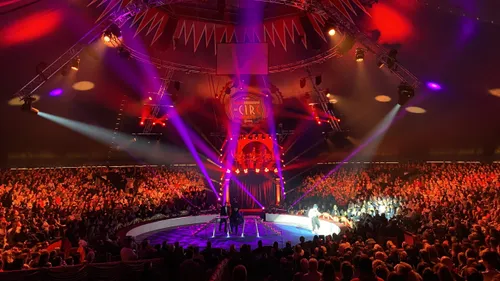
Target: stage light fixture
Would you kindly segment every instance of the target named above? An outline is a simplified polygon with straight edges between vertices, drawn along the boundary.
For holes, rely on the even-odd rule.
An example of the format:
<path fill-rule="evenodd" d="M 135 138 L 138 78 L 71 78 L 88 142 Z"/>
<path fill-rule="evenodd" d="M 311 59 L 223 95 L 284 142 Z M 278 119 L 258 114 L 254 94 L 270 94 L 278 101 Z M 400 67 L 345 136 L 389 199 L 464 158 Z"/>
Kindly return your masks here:
<path fill-rule="evenodd" d="M 315 77 L 315 83 L 316 85 L 320 85 L 322 82 L 322 77 L 323 76 L 319 75 Z"/>
<path fill-rule="evenodd" d="M 270 171 L 269 170 L 267 167 L 264 169 L 264 173 L 265 171 L 266 173 Z"/>
<path fill-rule="evenodd" d="M 141 121 L 140 124 L 142 127 L 144 125 L 144 121 Z"/>
<path fill-rule="evenodd" d="M 408 84 L 404 82 L 403 82 L 399 85 L 398 90 L 398 104 L 402 106 L 405 104 L 415 95 L 414 88 Z"/>
<path fill-rule="evenodd" d="M 32 103 L 36 100 L 35 98 L 31 96 L 28 96 L 23 99 L 23 105 L 21 105 L 21 110 L 24 111 L 29 111 L 33 113 L 38 114 L 39 110 L 33 107 L 32 108 Z"/>
<path fill-rule="evenodd" d="M 228 174 L 232 173 L 231 172 L 230 169 L 227 169 L 226 172 Z"/>
<path fill-rule="evenodd" d="M 248 169 L 245 169 L 243 170 L 246 175 L 248 173 Z"/>
<path fill-rule="evenodd" d="M 330 36 L 334 36 L 336 33 L 335 29 L 331 28 L 328 30 L 328 35 Z"/>
<path fill-rule="evenodd" d="M 332 97 L 331 96 L 331 95 L 328 91 L 326 94 L 327 99 L 328 98 Z"/>
<path fill-rule="evenodd" d="M 394 49 L 392 49 L 391 51 L 390 49 L 386 62 L 387 64 L 389 69 L 394 69 L 396 65 L 397 59 L 396 61 L 396 57 L 398 53 L 398 51 Z"/>
<path fill-rule="evenodd" d="M 357 48 L 355 53 L 355 57 L 357 62 L 362 62 L 364 61 L 365 51 L 363 48 Z"/>
<path fill-rule="evenodd" d="M 151 96 L 147 98 L 150 100 L 151 102 L 153 100 Z"/>
<path fill-rule="evenodd" d="M 260 171 L 259 167 L 258 169 L 257 167 L 255 170 L 256 173 L 259 173 Z"/>
<path fill-rule="evenodd" d="M 277 173 L 278 172 L 277 168 L 274 168 L 274 173 Z"/>
<path fill-rule="evenodd" d="M 306 79 L 305 78 L 301 78 L 300 81 L 300 88 L 304 88 L 306 85 Z"/>
<path fill-rule="evenodd" d="M 155 126 L 156 124 L 156 122 L 153 122 L 152 125 Z"/>
<path fill-rule="evenodd" d="M 79 57 L 75 57 L 75 59 L 74 57 L 71 63 L 71 69 L 77 71 L 79 70 L 80 60 L 80 58 Z"/>
<path fill-rule="evenodd" d="M 237 173 L 235 174 L 237 174 L 241 173 L 240 172 L 239 168 L 238 170 L 237 168 L 235 172 Z"/>
<path fill-rule="evenodd" d="M 163 122 L 162 125 L 163 126 L 165 127 L 166 125 L 167 124 Z"/>

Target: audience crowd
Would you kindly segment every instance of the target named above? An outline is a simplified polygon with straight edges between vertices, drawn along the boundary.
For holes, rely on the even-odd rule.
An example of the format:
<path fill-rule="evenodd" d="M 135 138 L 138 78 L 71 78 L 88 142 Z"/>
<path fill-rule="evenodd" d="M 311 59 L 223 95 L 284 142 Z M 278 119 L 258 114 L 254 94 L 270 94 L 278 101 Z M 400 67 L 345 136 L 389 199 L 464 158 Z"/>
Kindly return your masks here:
<path fill-rule="evenodd" d="M 9 270 L 53 266 L 68 263 L 77 263 L 109 260 L 105 254 L 119 254 L 120 247 L 116 231 L 125 225 L 138 219 L 145 219 L 160 214 L 169 216 L 189 213 L 201 209 L 206 209 L 207 196 L 205 183 L 201 174 L 194 169 L 184 168 L 125 168 L 115 169 L 99 168 L 6 170 L 0 172 L 0 250 L 2 257 L 0 269 Z M 48 244 L 59 238 L 64 238 L 65 254 L 58 249 L 50 253 L 44 250 Z M 69 256 L 67 250 L 73 247 L 78 247 L 78 254 Z"/>
<path fill-rule="evenodd" d="M 206 248 L 184 247 L 177 242 L 151 246 L 147 240 L 136 242 L 132 239 L 126 239 L 123 245 L 119 245 L 115 235 L 120 226 L 137 218 L 150 216 L 159 213 L 165 214 L 194 209 L 192 205 L 207 209 L 205 187 L 201 176 L 195 171 L 162 169 L 134 171 L 114 171 L 129 181 L 122 188 L 112 185 L 101 171 L 91 169 L 6 171 L 1 174 L 0 196 L 2 204 L 0 234 L 3 238 L 2 270 L 44 267 L 94 261 L 99 253 L 118 253 L 123 261 L 163 257 L 171 280 L 207 280 L 217 264 L 223 264 L 218 281 L 451 281 L 500 281 L 500 164 L 390 164 L 382 165 L 340 167 L 332 174 L 320 174 L 307 177 L 301 187 L 288 193 L 284 207 L 295 213 L 304 213 L 315 203 L 320 206 L 320 211 L 333 217 L 343 217 L 351 222 L 353 227 L 325 237 L 314 236 L 311 242 L 303 237 L 298 241 L 288 241 L 282 249 L 277 242 L 268 246 L 261 243 L 254 250 L 247 244 L 238 249 L 233 246 L 226 250 L 212 248 L 208 241 Z M 69 259 L 57 250 L 49 252 L 43 249 L 47 242 L 58 236 L 69 237 L 74 246 L 79 245 L 78 255 Z M 298 204 L 293 204 L 298 198 L 303 198 Z"/>

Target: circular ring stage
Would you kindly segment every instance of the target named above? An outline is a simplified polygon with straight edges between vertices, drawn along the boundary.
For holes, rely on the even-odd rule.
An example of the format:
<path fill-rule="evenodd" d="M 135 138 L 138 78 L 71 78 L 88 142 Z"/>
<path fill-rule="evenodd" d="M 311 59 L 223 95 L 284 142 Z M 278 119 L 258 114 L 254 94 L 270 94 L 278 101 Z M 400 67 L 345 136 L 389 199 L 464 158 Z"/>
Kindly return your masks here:
<path fill-rule="evenodd" d="M 127 236 L 135 237 L 136 241 L 140 242 L 144 239 L 149 239 L 152 245 L 160 244 L 166 241 L 169 243 L 179 242 L 182 247 L 192 246 L 205 247 L 208 240 L 212 243 L 212 247 L 228 249 L 232 244 L 239 248 L 242 244 L 248 244 L 253 248 L 257 247 L 258 241 L 261 240 L 264 245 L 270 246 L 277 241 L 280 247 L 284 247 L 287 241 L 298 242 L 300 237 L 303 236 L 307 239 L 312 239 L 314 235 L 327 235 L 335 233 L 338 234 L 343 225 L 325 220 L 321 220 L 321 227 L 316 233 L 312 233 L 310 219 L 306 217 L 280 214 L 265 214 L 265 220 L 258 216 L 244 216 L 244 230 L 242 224 L 239 228 L 237 233 L 230 233 L 229 224 L 227 226 L 227 230 L 224 229 L 224 223 L 220 223 L 220 218 L 216 215 L 208 215 L 184 217 L 164 220 L 150 223 L 136 227 L 128 232 Z"/>

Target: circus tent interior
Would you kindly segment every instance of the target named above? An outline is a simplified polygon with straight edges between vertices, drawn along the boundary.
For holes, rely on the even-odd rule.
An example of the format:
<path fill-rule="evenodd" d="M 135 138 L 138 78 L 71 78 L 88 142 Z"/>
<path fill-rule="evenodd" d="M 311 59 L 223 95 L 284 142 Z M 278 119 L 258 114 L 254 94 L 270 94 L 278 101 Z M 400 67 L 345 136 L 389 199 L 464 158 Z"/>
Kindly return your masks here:
<path fill-rule="evenodd" d="M 330 161 L 396 161 L 400 159 L 455 160 L 500 159 L 500 58 L 497 47 L 500 43 L 499 1 L 399 0 L 258 1 L 228 0 L 224 1 L 46 0 L 14 0 L 0 2 L 0 61 L 3 69 L 1 115 L 2 133 L 1 158 L 3 167 L 95 165 L 99 163 L 122 164 L 138 163 L 181 164 L 203 163 L 217 171 L 242 173 L 278 169 L 284 173 Z M 256 151 L 262 154 L 257 162 L 247 160 Z M 40 113 L 30 114 L 35 107 Z"/>

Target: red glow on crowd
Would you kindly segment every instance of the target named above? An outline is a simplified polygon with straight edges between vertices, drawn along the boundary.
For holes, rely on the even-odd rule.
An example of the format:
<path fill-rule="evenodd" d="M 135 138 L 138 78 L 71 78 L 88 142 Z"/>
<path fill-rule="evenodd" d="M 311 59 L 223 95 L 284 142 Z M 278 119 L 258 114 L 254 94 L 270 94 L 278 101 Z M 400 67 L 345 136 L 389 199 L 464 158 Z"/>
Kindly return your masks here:
<path fill-rule="evenodd" d="M 32 41 L 45 36 L 53 32 L 59 26 L 62 21 L 63 16 L 60 11 L 46 11 L 37 12 L 17 20 L 4 28 L 0 33 L 1 42 L 5 45 L 13 45 Z"/>
<path fill-rule="evenodd" d="M 402 15 L 396 10 L 386 5 L 380 3 L 373 6 L 373 8 L 369 11 L 372 16 L 372 28 L 380 31 L 381 33 L 380 41 L 383 43 L 399 43 L 407 40 L 413 31 L 413 27 L 410 20 Z"/>

